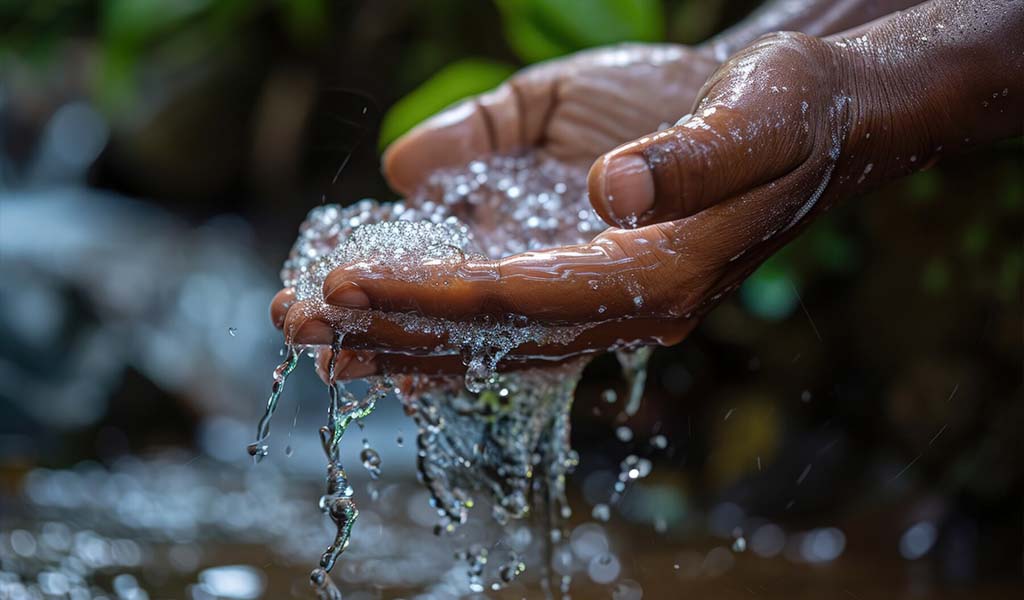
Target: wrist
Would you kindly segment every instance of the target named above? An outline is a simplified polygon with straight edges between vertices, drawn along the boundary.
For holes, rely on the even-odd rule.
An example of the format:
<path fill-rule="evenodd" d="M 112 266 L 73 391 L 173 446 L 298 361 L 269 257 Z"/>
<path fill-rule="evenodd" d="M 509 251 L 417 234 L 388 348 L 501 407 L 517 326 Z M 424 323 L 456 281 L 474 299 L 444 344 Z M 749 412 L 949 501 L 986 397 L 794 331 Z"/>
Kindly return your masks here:
<path fill-rule="evenodd" d="M 856 32 L 826 38 L 834 54 L 840 79 L 838 88 L 851 99 L 846 160 L 850 160 L 848 185 L 875 185 L 927 167 L 942 157 L 1019 133 L 1024 116 L 1019 98 L 1024 72 L 1021 51 L 1022 9 L 1009 10 L 998 20 L 991 18 L 981 24 L 971 22 L 970 4 L 952 0 L 929 3 L 913 10 L 901 13 Z"/>

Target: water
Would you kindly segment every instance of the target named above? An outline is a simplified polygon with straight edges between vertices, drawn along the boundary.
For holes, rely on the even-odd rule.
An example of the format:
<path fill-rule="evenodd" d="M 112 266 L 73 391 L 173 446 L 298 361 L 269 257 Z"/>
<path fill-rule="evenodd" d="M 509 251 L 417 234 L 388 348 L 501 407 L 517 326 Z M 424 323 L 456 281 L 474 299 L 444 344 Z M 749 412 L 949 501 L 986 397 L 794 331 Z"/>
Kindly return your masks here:
<path fill-rule="evenodd" d="M 628 398 L 623 411 L 626 416 L 634 416 L 640 408 L 646 383 L 647 373 L 647 364 L 652 351 L 652 347 L 643 347 L 635 349 L 620 349 L 616 351 L 616 356 L 621 366 L 628 385 Z"/>
<path fill-rule="evenodd" d="M 270 423 L 278 405 L 280 396 L 283 391 L 288 376 L 294 369 L 298 363 L 300 352 L 299 348 L 289 347 L 286 353 L 286 359 L 274 370 L 272 389 L 264 414 L 258 424 L 256 441 L 247 446 L 248 453 L 258 462 L 267 456 L 269 452 L 269 446 L 267 442 L 270 430 Z"/>
<path fill-rule="evenodd" d="M 336 334 L 331 346 L 331 359 L 329 363 L 329 400 L 326 425 L 320 428 L 321 443 L 327 459 L 327 489 L 319 504 L 322 511 L 328 514 L 336 528 L 335 539 L 323 554 L 319 562 L 326 578 L 340 555 L 348 546 L 353 526 L 359 514 L 353 499 L 353 491 L 341 460 L 340 445 L 343 435 L 352 422 L 356 422 L 372 413 L 377 401 L 386 394 L 387 388 L 383 381 L 372 381 L 370 387 L 363 399 L 358 399 L 336 380 L 334 371 L 335 355 L 341 349 L 342 334 Z M 319 572 L 314 570 L 311 579 L 315 582 Z"/>
<path fill-rule="evenodd" d="M 381 472 L 381 457 L 377 451 L 370 447 L 368 440 L 363 439 L 363 448 L 360 454 L 360 459 L 365 469 L 373 480 L 379 479 Z"/>
<path fill-rule="evenodd" d="M 329 272 L 342 265 L 362 261 L 405 281 L 422 281 L 424 277 L 452 273 L 466 260 L 494 259 L 520 252 L 586 242 L 606 227 L 591 210 L 586 195 L 586 171 L 530 157 L 499 157 L 472 163 L 465 171 L 438 173 L 412 198 L 387 205 L 365 200 L 347 208 L 327 204 L 311 211 L 282 270 L 283 285 L 292 287 L 310 315 L 334 323 L 337 331 L 331 348 L 328 420 L 320 432 L 327 463 L 327 490 L 319 505 L 335 524 L 336 536 L 310 577 L 320 599 L 341 597 L 328 574 L 347 546 L 358 512 L 338 448 L 348 425 L 368 416 L 385 393 L 393 389 L 417 426 L 417 469 L 437 517 L 436 534 L 454 534 L 482 498 L 495 521 L 503 526 L 528 516 L 548 529 L 549 557 L 543 580 L 550 581 L 549 570 L 558 570 L 554 557 L 566 544 L 565 523 L 572 513 L 565 496 L 566 479 L 579 462 L 571 447 L 569 415 L 577 383 L 588 358 L 578 358 L 550 367 L 500 374 L 496 368 L 508 352 L 526 342 L 568 343 L 590 325 L 549 326 L 530 322 L 525 316 L 512 314 L 466 322 L 431 318 L 416 314 L 342 309 L 323 303 L 322 285 Z M 333 355 L 342 349 L 345 334 L 366 330 L 372 319 L 387 319 L 409 331 L 434 333 L 445 340 L 432 353 L 461 355 L 467 371 L 463 377 L 428 377 L 412 374 L 383 374 L 369 379 L 370 391 L 360 400 L 333 378 Z M 642 397 L 648 348 L 619 353 L 629 387 L 625 415 L 635 415 Z M 266 455 L 269 423 L 285 380 L 303 349 L 292 348 L 275 374 L 274 388 L 250 453 L 259 458 Z M 485 592 L 489 548 L 474 544 L 457 556 L 467 565 L 469 592 Z M 521 556 L 513 552 L 496 570 L 492 590 L 510 582 L 527 568 Z M 359 458 L 373 480 L 380 476 L 380 456 L 365 440 Z M 622 483 L 647 475 L 651 462 L 633 457 Z M 561 573 L 558 584 L 568 594 L 571 574 Z"/>

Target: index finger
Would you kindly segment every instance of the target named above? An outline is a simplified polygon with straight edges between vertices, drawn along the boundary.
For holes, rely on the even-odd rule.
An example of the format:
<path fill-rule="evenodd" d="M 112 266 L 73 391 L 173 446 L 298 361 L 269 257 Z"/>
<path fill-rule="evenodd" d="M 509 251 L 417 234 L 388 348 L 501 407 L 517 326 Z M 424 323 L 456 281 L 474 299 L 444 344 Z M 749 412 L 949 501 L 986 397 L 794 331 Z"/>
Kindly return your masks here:
<path fill-rule="evenodd" d="M 474 160 L 492 153 L 508 153 L 523 149 L 538 142 L 548 115 L 554 104 L 553 90 L 557 63 L 549 63 L 521 71 L 494 90 L 461 102 L 418 125 L 387 148 L 382 159 L 384 175 L 393 189 L 407 196 L 421 185 L 431 173 L 440 169 L 464 166 Z"/>

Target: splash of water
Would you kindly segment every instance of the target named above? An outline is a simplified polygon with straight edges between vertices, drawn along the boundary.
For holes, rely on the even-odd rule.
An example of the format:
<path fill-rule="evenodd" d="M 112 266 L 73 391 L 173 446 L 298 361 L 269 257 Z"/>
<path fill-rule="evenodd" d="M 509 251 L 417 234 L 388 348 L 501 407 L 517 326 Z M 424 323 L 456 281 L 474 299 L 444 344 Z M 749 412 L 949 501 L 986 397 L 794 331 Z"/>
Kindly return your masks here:
<path fill-rule="evenodd" d="M 576 358 L 551 367 L 499 374 L 496 367 L 508 352 L 526 342 L 566 344 L 591 325 L 553 326 L 531 323 L 525 316 L 512 314 L 467 322 L 438 319 L 414 314 L 341 309 L 324 303 L 321 289 L 326 276 L 340 265 L 367 263 L 395 278 L 413 281 L 452 272 L 467 260 L 493 259 L 525 251 L 586 242 L 604 228 L 586 199 L 586 171 L 531 157 L 496 157 L 472 163 L 465 171 L 436 173 L 417 195 L 405 201 L 382 205 L 366 199 L 350 207 L 322 206 L 311 211 L 282 271 L 282 279 L 313 316 L 336 324 L 337 333 L 330 349 L 328 423 L 320 430 L 327 464 L 327 491 L 319 504 L 337 526 L 335 538 L 310 577 L 321 600 L 333 600 L 337 591 L 328 574 L 349 541 L 358 513 L 339 452 L 339 442 L 350 424 L 369 415 L 386 391 L 394 389 L 417 425 L 417 468 L 439 518 L 436 533 L 452 532 L 467 519 L 477 494 L 489 499 L 494 519 L 502 524 L 534 514 L 548 527 L 551 544 L 563 541 L 562 525 L 572 514 L 565 496 L 566 479 L 580 461 L 569 444 L 569 414 L 578 380 L 589 358 Z M 365 330 L 373 319 L 386 319 L 408 331 L 433 333 L 445 341 L 430 352 L 461 355 L 468 369 L 464 378 L 395 374 L 371 378 L 368 395 L 359 400 L 334 379 L 334 359 L 346 334 Z M 621 359 L 631 387 L 626 413 L 635 414 L 642 393 L 647 352 L 642 349 Z M 482 592 L 486 553 L 470 549 L 462 557 L 468 562 L 471 591 Z M 516 555 L 498 569 L 498 577 L 507 584 L 526 568 Z M 366 445 L 359 457 L 372 476 L 379 475 L 379 456 Z M 267 428 L 261 420 L 258 450 L 265 447 Z M 286 372 L 290 372 L 300 352 L 290 349 Z M 561 573 L 559 587 L 567 589 L 572 577 Z"/>
<path fill-rule="evenodd" d="M 289 346 L 287 350 L 285 360 L 274 370 L 272 387 L 265 411 L 258 424 L 256 441 L 246 447 L 248 452 L 257 463 L 267 456 L 269 452 L 267 441 L 270 431 L 270 423 L 276 410 L 288 376 L 296 367 L 301 353 L 298 348 Z"/>

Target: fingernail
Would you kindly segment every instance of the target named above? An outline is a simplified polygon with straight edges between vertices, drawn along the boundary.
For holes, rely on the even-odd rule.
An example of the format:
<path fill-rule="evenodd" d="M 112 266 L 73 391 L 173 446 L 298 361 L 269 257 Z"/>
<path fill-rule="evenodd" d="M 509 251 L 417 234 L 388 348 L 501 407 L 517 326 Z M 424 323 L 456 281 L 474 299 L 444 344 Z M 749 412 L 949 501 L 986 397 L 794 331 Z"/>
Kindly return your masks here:
<path fill-rule="evenodd" d="M 332 343 L 334 336 L 334 330 L 327 324 L 314 318 L 310 318 L 300 325 L 293 333 L 288 341 L 290 344 L 313 345 L 326 345 Z"/>
<path fill-rule="evenodd" d="M 349 281 L 344 281 L 339 284 L 325 291 L 325 301 L 330 304 L 341 307 L 348 308 L 358 308 L 356 309 L 368 308 L 370 304 L 368 296 L 360 288 L 356 283 Z"/>
<path fill-rule="evenodd" d="M 642 156 L 635 154 L 625 154 L 610 158 L 606 164 L 603 175 L 605 199 L 612 214 L 622 227 L 636 227 L 638 218 L 651 209 L 654 204 L 654 180 L 650 169 Z"/>
<path fill-rule="evenodd" d="M 289 308 L 295 300 L 294 288 L 288 288 L 278 292 L 272 300 L 270 308 L 270 314 L 273 325 L 279 329 L 283 328 Z"/>

